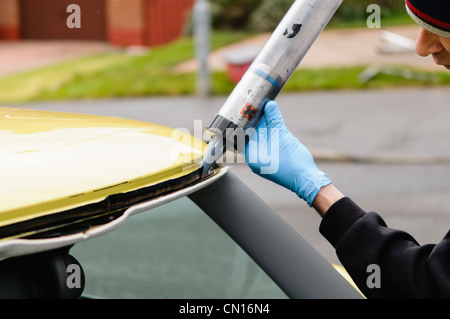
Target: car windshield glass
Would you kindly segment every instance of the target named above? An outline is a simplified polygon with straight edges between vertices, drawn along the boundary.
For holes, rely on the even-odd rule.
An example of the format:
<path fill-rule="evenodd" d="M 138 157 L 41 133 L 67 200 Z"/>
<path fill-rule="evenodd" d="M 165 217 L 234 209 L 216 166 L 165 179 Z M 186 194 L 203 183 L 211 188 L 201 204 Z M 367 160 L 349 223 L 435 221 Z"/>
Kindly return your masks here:
<path fill-rule="evenodd" d="M 274 299 L 287 298 L 285 294 L 231 238 L 188 198 L 184 197 L 175 201 L 131 217 L 117 229 L 105 235 L 75 245 L 71 250 L 71 254 L 81 263 L 86 276 L 85 297 L 117 298 L 270 298 Z"/>

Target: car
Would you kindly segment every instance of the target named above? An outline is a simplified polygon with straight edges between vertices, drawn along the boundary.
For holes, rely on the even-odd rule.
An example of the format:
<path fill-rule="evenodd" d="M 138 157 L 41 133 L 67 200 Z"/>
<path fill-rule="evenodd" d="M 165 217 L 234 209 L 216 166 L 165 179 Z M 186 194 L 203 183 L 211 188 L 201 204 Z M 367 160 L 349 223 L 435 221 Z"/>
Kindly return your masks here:
<path fill-rule="evenodd" d="M 0 211 L 0 298 L 7 298 L 253 298 L 357 298 L 363 297 L 342 270 L 327 261 L 226 166 L 216 164 L 204 177 L 199 166 L 207 144 L 185 132 L 156 124 L 122 118 L 2 107 L 0 111 L 1 196 Z"/>

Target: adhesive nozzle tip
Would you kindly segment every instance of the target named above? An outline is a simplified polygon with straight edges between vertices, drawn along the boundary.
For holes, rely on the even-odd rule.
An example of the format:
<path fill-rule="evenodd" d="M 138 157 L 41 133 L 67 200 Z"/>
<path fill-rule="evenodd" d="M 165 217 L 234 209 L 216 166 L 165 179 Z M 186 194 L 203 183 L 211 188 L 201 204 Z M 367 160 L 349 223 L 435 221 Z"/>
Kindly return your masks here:
<path fill-rule="evenodd" d="M 221 155 L 222 157 L 224 150 L 220 146 L 220 142 L 215 136 L 211 142 L 210 142 L 206 151 L 204 155 L 202 163 L 200 164 L 200 168 L 203 168 L 202 173 L 202 177 L 207 174 L 207 173 L 216 162 Z"/>
<path fill-rule="evenodd" d="M 199 168 L 203 169 L 202 170 L 201 176 L 204 177 L 209 171 L 213 165 L 214 164 L 208 164 L 204 162 L 203 161 Z"/>

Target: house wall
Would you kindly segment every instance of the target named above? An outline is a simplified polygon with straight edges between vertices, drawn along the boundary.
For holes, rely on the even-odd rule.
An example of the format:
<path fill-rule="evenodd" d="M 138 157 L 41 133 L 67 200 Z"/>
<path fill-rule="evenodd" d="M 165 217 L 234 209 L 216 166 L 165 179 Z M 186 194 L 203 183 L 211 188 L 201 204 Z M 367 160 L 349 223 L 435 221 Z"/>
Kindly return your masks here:
<path fill-rule="evenodd" d="M 20 29 L 19 6 L 19 0 L 0 0 L 0 39 L 15 40 L 20 39 Z"/>
<path fill-rule="evenodd" d="M 89 40 L 106 41 L 105 10 L 105 0 L 20 0 L 20 31 L 22 39 L 45 40 L 54 40 L 58 39 L 71 40 Z M 70 7 L 74 4 L 78 5 L 78 7 Z"/>
<path fill-rule="evenodd" d="M 77 33 L 76 38 L 80 40 L 87 38 L 94 32 L 84 33 L 88 27 L 93 28 L 100 27 L 95 22 L 103 21 L 103 28 L 104 40 L 112 44 L 125 46 L 134 45 L 154 46 L 173 41 L 181 35 L 187 18 L 196 0 L 104 0 L 104 10 L 94 10 L 96 14 L 86 14 L 86 9 L 83 14 L 83 0 L 72 0 L 68 2 L 80 5 L 82 26 L 81 30 L 72 30 L 66 35 L 61 32 L 49 32 L 54 29 L 62 31 L 61 22 L 70 15 L 61 8 L 56 11 L 48 10 L 54 7 L 52 0 L 31 0 L 40 2 L 38 8 L 29 0 L 0 0 L 0 40 L 39 39 L 74 38 L 73 34 Z M 69 0 L 61 0 L 61 5 L 65 4 Z M 56 15 L 53 20 L 49 14 Z M 97 41 L 102 37 L 96 36 Z M 88 3 L 84 3 L 85 9 Z M 33 14 L 36 10 L 40 12 Z"/>
<path fill-rule="evenodd" d="M 110 43 L 121 45 L 145 45 L 145 18 L 143 4 L 144 6 L 143 0 L 108 0 L 106 4 L 107 38 Z"/>
<path fill-rule="evenodd" d="M 152 46 L 169 42 L 179 37 L 182 33 L 186 22 L 195 0 L 143 0 L 144 4 L 146 39 L 147 44 Z"/>

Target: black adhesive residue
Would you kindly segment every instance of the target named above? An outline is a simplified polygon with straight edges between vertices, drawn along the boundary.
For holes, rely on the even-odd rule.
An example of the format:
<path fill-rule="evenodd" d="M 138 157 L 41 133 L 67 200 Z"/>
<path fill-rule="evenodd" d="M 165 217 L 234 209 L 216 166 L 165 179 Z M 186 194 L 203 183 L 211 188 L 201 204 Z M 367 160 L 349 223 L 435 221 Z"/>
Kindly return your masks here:
<path fill-rule="evenodd" d="M 287 36 L 287 38 L 294 38 L 299 32 L 302 26 L 302 24 L 295 24 L 295 23 L 291 26 L 292 32 L 290 33 L 287 28 L 282 35 Z"/>

